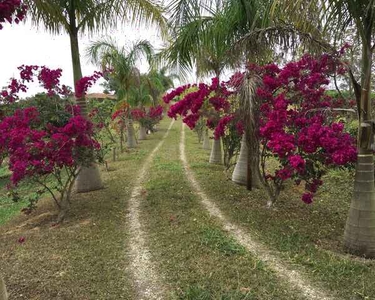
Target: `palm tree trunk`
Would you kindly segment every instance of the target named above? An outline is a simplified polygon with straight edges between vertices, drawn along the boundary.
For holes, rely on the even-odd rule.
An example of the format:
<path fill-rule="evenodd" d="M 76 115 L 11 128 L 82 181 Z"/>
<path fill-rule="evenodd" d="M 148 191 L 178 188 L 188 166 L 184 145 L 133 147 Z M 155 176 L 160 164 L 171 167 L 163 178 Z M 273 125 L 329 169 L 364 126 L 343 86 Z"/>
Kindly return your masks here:
<path fill-rule="evenodd" d="M 121 123 L 120 132 L 120 152 L 123 153 L 124 149 L 123 150 L 124 136 L 124 127 L 123 123 Z"/>
<path fill-rule="evenodd" d="M 241 145 L 240 153 L 234 170 L 232 176 L 232 181 L 240 185 L 247 186 L 248 174 L 248 158 L 249 154 L 246 137 L 245 133 L 242 138 Z M 257 188 L 261 187 L 260 175 L 257 171 L 259 168 L 259 160 L 251 158 L 251 173 L 252 187 Z"/>
<path fill-rule="evenodd" d="M 113 147 L 112 152 L 112 157 L 114 163 L 116 160 L 116 147 Z"/>
<path fill-rule="evenodd" d="M 147 135 L 145 127 L 142 125 L 140 125 L 139 134 L 139 140 L 145 140 L 147 139 Z"/>
<path fill-rule="evenodd" d="M 371 32 L 369 32 L 367 43 L 363 42 L 362 57 L 362 76 L 361 87 L 362 85 L 361 95 L 359 117 L 360 121 L 359 132 L 359 147 L 353 196 L 346 224 L 344 236 L 344 246 L 350 253 L 371 258 L 375 258 L 375 200 L 374 177 L 374 169 L 373 152 L 370 147 L 373 133 L 373 125 L 371 122 L 371 72 L 372 60 L 371 37 Z"/>
<path fill-rule="evenodd" d="M 202 148 L 206 150 L 211 150 L 209 135 L 208 130 L 206 129 L 204 129 L 203 140 L 203 144 Z"/>
<path fill-rule="evenodd" d="M 92 164 L 91 166 L 82 168 L 76 180 L 76 188 L 77 192 L 87 192 L 97 190 L 103 188 L 103 184 L 101 179 L 99 170 L 97 164 Z M 71 51 L 73 70 L 73 77 L 75 83 L 82 78 L 82 72 L 81 68 L 79 48 L 78 37 L 78 29 L 73 28 L 70 35 Z M 85 98 L 84 97 L 80 99 L 76 99 L 77 104 L 80 108 L 82 116 L 87 116 L 87 107 Z"/>
<path fill-rule="evenodd" d="M 72 29 L 72 31 L 70 35 L 71 53 L 73 70 L 73 74 L 74 84 L 79 81 L 82 77 L 82 72 L 81 68 L 80 55 L 79 46 L 78 35 L 78 31 L 74 29 Z"/>
<path fill-rule="evenodd" d="M 136 146 L 135 132 L 133 124 L 133 121 L 130 119 L 128 119 L 127 124 L 127 147 L 130 148 L 135 148 Z"/>
<path fill-rule="evenodd" d="M 214 139 L 213 145 L 210 156 L 209 163 L 214 164 L 222 164 L 222 151 L 221 142 L 221 138 L 217 139 Z"/>

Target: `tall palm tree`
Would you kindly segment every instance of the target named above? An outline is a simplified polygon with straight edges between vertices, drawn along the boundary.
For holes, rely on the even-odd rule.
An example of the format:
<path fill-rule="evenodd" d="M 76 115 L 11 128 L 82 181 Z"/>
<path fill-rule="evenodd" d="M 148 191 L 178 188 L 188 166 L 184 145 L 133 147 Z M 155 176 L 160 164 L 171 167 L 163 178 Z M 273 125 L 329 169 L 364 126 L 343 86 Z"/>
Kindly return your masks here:
<path fill-rule="evenodd" d="M 48 30 L 53 33 L 67 32 L 70 38 L 71 51 L 73 70 L 73 77 L 75 83 L 82 78 L 82 73 L 79 46 L 79 33 L 87 32 L 91 33 L 99 31 L 103 29 L 117 25 L 118 21 L 129 21 L 133 23 L 158 24 L 164 32 L 165 24 L 165 20 L 162 14 L 162 9 L 160 5 L 152 0 L 46 0 L 25 0 L 30 14 L 34 23 L 38 25 L 42 25 Z M 82 168 L 76 186 L 77 191 L 82 192 L 89 191 L 101 188 L 102 184 L 99 171 L 95 166 L 88 168 Z M 82 114 L 87 115 L 86 102 L 83 97 L 82 99 L 77 99 L 77 104 L 80 106 Z"/>
<path fill-rule="evenodd" d="M 113 40 L 108 39 L 106 40 L 100 40 L 91 44 L 87 51 L 87 56 L 90 57 L 93 63 L 99 65 L 103 70 L 108 69 L 112 70 L 109 78 L 112 83 L 112 87 L 114 87 L 118 102 L 125 101 L 132 107 L 143 106 L 145 101 L 153 102 L 150 94 L 145 92 L 145 88 L 141 83 L 141 76 L 139 71 L 136 67 L 136 64 L 140 58 L 145 57 L 151 65 L 154 54 L 153 53 L 153 49 L 150 43 L 144 40 L 139 41 L 130 48 L 122 47 L 118 47 Z M 136 145 L 132 120 L 129 115 L 127 119 L 127 143 L 129 148 L 134 148 Z"/>
<path fill-rule="evenodd" d="M 148 0 L 73 0 L 66 1 L 55 0 L 27 0 L 26 3 L 29 7 L 29 11 L 35 24 L 42 25 L 46 27 L 50 32 L 55 33 L 65 32 L 69 34 L 70 39 L 74 81 L 77 82 L 82 76 L 78 35 L 84 32 L 93 33 L 107 28 L 116 26 L 119 20 L 121 22 L 129 21 L 133 23 L 157 24 L 164 31 L 166 26 L 162 8 L 156 1 Z M 84 99 L 78 99 L 81 106 L 85 107 Z"/>

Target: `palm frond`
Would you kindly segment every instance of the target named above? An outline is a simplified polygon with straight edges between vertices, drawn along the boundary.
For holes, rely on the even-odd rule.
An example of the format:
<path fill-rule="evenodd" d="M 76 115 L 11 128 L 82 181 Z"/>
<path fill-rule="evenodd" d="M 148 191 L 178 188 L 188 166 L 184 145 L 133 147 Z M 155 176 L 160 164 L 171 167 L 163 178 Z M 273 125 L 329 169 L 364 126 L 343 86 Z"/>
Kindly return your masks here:
<path fill-rule="evenodd" d="M 280 23 L 271 27 L 256 29 L 245 35 L 235 42 L 233 46 L 234 48 L 245 49 L 247 53 L 257 53 L 266 45 L 272 48 L 276 46 L 282 47 L 285 51 L 294 50 L 302 46 L 306 47 L 312 52 L 318 52 L 327 51 L 331 52 L 334 50 L 332 46 L 320 36 L 315 36 L 310 33 L 301 31 L 293 25 Z"/>
<path fill-rule="evenodd" d="M 29 14 L 30 13 L 33 24 L 38 26 L 42 25 L 49 31 L 56 34 L 60 33 L 61 31 L 65 31 L 69 32 L 69 28 L 68 15 L 67 7 L 63 5 L 58 1 L 34 0 L 24 0 L 25 4 L 27 5 Z"/>

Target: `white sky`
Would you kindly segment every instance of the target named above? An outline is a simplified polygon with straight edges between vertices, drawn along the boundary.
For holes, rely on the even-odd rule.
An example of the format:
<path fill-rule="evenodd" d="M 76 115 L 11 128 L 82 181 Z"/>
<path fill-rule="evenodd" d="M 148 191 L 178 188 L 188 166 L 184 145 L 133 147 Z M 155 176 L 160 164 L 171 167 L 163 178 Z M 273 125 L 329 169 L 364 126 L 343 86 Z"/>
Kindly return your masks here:
<path fill-rule="evenodd" d="M 23 64 L 28 65 L 45 65 L 50 68 L 61 68 L 63 72 L 61 83 L 73 87 L 73 74 L 71 62 L 70 43 L 69 38 L 67 34 L 53 35 L 47 32 L 42 28 L 38 29 L 32 26 L 30 22 L 20 24 L 16 25 L 4 24 L 4 28 L 0 32 L 0 88 L 7 85 L 11 77 L 18 76 L 17 67 Z M 92 65 L 87 59 L 85 55 L 85 51 L 91 40 L 94 41 L 106 36 L 110 36 L 115 39 L 120 46 L 143 39 L 148 39 L 156 49 L 161 48 L 162 42 L 157 31 L 153 28 L 146 28 L 121 25 L 118 29 L 91 36 L 85 35 L 81 35 L 80 40 L 80 49 L 82 70 L 83 76 L 91 75 L 98 68 Z M 27 95 L 32 95 L 41 90 L 36 84 L 31 86 Z M 146 72 L 148 68 L 147 62 L 141 62 L 139 66 L 141 72 Z M 88 92 L 102 92 L 102 87 L 97 84 Z M 26 96 L 21 94 L 20 96 Z"/>

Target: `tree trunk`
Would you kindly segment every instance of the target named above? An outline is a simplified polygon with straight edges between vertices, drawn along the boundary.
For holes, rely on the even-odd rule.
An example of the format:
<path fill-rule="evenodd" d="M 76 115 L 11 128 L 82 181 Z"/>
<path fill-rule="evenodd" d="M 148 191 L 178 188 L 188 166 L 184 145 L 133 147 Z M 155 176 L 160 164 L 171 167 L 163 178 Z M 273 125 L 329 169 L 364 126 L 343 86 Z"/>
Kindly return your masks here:
<path fill-rule="evenodd" d="M 127 147 L 130 148 L 135 148 L 136 146 L 135 132 L 133 124 L 133 121 L 130 119 L 128 119 L 127 124 Z"/>
<path fill-rule="evenodd" d="M 375 200 L 374 177 L 374 169 L 373 152 L 370 147 L 373 135 L 373 125 L 371 122 L 371 71 L 372 61 L 371 38 L 371 26 L 368 30 L 367 42 L 363 42 L 362 57 L 362 71 L 360 108 L 359 113 L 360 124 L 358 138 L 359 136 L 358 146 L 359 150 L 354 187 L 354 191 L 352 200 L 346 224 L 344 236 L 344 246 L 350 253 L 371 258 L 375 258 Z"/>
<path fill-rule="evenodd" d="M 98 165 L 92 165 L 89 167 L 82 167 L 80 172 L 78 176 L 77 177 L 75 185 L 75 189 L 77 193 L 83 193 L 96 190 L 101 189 L 104 187 L 101 179 L 100 172 L 97 166 Z"/>
<path fill-rule="evenodd" d="M 121 124 L 120 131 L 120 152 L 123 153 L 124 149 L 123 145 L 124 141 L 124 128 L 123 124 Z"/>
<path fill-rule="evenodd" d="M 247 186 L 248 172 L 248 159 L 249 153 L 245 133 L 242 138 L 241 145 L 240 153 L 234 170 L 232 176 L 232 181 L 240 185 Z M 261 187 L 260 175 L 258 171 L 259 169 L 259 160 L 252 158 L 251 161 L 251 173 L 252 187 L 257 188 Z"/>
<path fill-rule="evenodd" d="M 97 165 L 93 164 L 89 167 L 83 167 L 76 180 L 76 188 L 77 192 L 87 192 L 97 190 L 103 188 L 103 184 L 101 180 L 100 173 Z M 70 36 L 71 49 L 72 63 L 73 66 L 74 84 L 82 78 L 78 38 L 78 31 L 76 28 L 72 28 Z M 81 113 L 85 118 L 87 115 L 87 107 L 85 98 L 84 97 L 80 99 L 76 99 L 81 111 Z"/>
<path fill-rule="evenodd" d="M 222 164 L 222 153 L 221 138 L 217 139 L 214 139 L 213 145 L 210 156 L 209 163 L 214 164 Z"/>
<path fill-rule="evenodd" d="M 70 202 L 69 195 L 64 195 L 63 198 L 60 203 L 61 206 L 60 211 L 57 218 L 56 224 L 59 224 L 63 222 L 70 209 Z"/>
<path fill-rule="evenodd" d="M 8 298 L 8 296 L 5 283 L 2 276 L 0 274 L 0 300 L 7 300 Z"/>
<path fill-rule="evenodd" d="M 203 144 L 202 148 L 206 150 L 211 150 L 209 135 L 209 134 L 207 129 L 204 130 L 203 139 Z"/>
<path fill-rule="evenodd" d="M 145 140 L 147 139 L 147 135 L 146 130 L 144 126 L 140 125 L 139 132 L 139 140 Z"/>
<path fill-rule="evenodd" d="M 112 157 L 112 158 L 115 163 L 116 159 L 116 148 L 115 146 L 112 150 L 113 153 L 111 154 L 113 154 Z"/>

